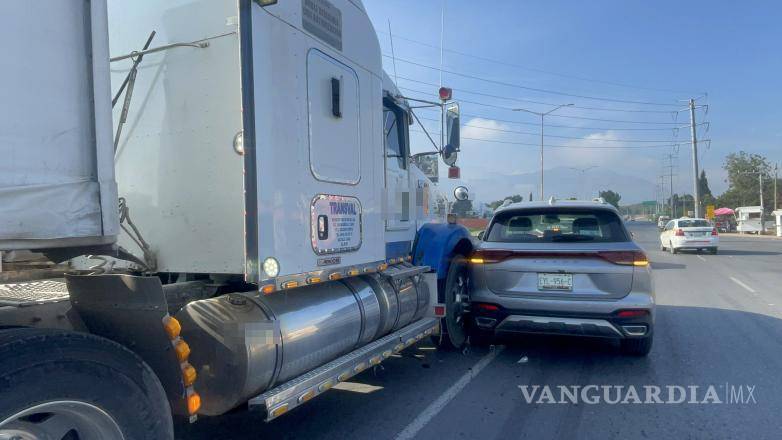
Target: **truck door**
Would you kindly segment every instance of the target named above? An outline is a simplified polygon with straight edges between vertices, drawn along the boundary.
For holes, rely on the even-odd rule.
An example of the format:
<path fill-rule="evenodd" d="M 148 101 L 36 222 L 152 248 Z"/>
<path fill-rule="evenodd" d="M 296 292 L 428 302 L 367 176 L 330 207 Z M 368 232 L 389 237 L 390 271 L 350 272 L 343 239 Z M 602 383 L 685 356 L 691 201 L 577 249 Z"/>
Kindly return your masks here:
<path fill-rule="evenodd" d="M 383 119 L 384 135 L 385 169 L 386 197 L 386 230 L 403 230 L 410 228 L 410 194 L 408 172 L 408 155 L 409 157 L 407 115 L 405 111 L 389 99 L 384 99 Z"/>

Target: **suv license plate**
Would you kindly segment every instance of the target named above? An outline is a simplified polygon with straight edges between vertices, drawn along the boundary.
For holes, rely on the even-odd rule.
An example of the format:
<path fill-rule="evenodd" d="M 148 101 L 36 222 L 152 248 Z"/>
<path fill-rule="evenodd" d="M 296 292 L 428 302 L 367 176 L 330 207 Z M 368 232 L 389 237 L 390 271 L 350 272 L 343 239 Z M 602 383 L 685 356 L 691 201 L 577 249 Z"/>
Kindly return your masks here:
<path fill-rule="evenodd" d="M 573 282 L 573 278 L 572 274 L 550 273 L 538 273 L 538 289 L 541 290 L 568 291 L 572 291 Z"/>

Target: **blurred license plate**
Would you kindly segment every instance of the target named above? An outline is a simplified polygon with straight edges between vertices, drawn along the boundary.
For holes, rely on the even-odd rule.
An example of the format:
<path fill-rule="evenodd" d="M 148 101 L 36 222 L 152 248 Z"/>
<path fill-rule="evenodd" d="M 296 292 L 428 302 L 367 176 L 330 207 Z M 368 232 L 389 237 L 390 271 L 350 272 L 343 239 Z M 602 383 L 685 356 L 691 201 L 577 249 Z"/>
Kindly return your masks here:
<path fill-rule="evenodd" d="M 572 290 L 573 281 L 572 274 L 550 273 L 538 273 L 538 290 L 545 290 L 570 291 Z"/>

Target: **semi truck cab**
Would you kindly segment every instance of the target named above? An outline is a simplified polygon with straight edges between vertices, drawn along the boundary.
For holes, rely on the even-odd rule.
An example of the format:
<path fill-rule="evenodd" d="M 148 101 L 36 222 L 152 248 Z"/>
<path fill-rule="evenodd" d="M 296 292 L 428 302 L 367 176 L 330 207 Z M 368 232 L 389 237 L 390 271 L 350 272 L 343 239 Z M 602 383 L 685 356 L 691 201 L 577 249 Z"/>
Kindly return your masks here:
<path fill-rule="evenodd" d="M 158 3 L 105 0 L 49 2 L 13 0 L 0 5 L 1 34 L 16 41 L 14 56 L 22 61 L 0 72 L 3 83 L 14 84 L 2 105 L 0 156 L 11 159 L 0 164 L 0 251 L 34 251 L 67 265 L 67 273 L 43 280 L 33 272 L 16 274 L 15 283 L 0 284 L 0 353 L 19 352 L 15 357 L 0 355 L 3 401 L 0 405 L 0 431 L 46 435 L 45 426 L 29 426 L 38 414 L 56 414 L 87 438 L 172 437 L 172 415 L 195 421 L 198 415 L 218 416 L 237 408 L 258 408 L 271 420 L 441 329 L 442 307 L 465 264 L 450 264 L 469 253 L 472 244 L 465 228 L 445 222 L 432 208 L 436 187 L 410 161 L 409 129 L 411 108 L 382 69 L 380 44 L 359 0 L 176 0 Z M 451 342 L 463 343 L 452 326 L 447 326 Z M 42 19 L 51 27 L 47 35 L 36 32 Z M 50 117 L 35 119 L 42 106 Z"/>

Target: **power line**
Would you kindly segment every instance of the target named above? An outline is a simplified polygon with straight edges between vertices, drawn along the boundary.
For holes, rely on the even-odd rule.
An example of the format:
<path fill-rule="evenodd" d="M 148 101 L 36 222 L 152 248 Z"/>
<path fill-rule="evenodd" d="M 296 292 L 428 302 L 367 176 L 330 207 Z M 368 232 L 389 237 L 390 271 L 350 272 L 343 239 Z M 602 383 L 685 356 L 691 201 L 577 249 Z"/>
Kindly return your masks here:
<path fill-rule="evenodd" d="M 679 106 L 675 104 L 643 101 L 625 100 L 613 98 L 584 95 L 575 94 L 546 89 L 536 88 L 521 85 L 502 81 L 483 78 L 479 76 L 462 73 L 425 64 L 406 59 L 395 57 L 396 61 L 450 74 L 457 76 L 499 85 L 533 91 L 541 93 L 545 93 L 576 98 L 602 101 L 642 105 L 659 106 Z M 383 57 L 393 58 L 384 53 Z"/>
<path fill-rule="evenodd" d="M 596 142 L 608 142 L 651 143 L 671 142 L 674 140 L 640 140 L 632 139 L 634 140 L 622 139 L 593 139 L 581 137 L 554 135 L 547 134 L 546 137 Z M 487 127 L 467 123 L 460 126 L 469 127 L 492 131 L 518 134 L 539 136 L 540 132 L 528 132 Z M 439 119 L 421 117 L 418 119 L 435 122 L 440 122 Z"/>
<path fill-rule="evenodd" d="M 557 145 L 545 144 L 542 146 L 549 148 L 561 148 L 584 149 L 634 149 L 657 148 L 669 148 L 674 146 L 674 144 L 651 145 L 635 146 L 587 146 L 565 145 Z M 539 148 L 541 144 L 533 144 L 511 141 L 507 141 L 466 137 L 462 136 L 461 139 L 466 140 L 471 140 L 490 143 L 507 144 L 534 147 Z M 425 134 L 423 130 L 412 129 L 409 131 Z M 440 135 L 441 133 L 439 132 L 429 134 Z"/>
<path fill-rule="evenodd" d="M 546 123 L 543 127 L 568 129 L 585 130 L 619 131 L 676 131 L 680 128 L 685 128 L 689 125 L 683 125 L 679 127 L 651 128 L 643 128 L 611 127 L 574 126 L 573 126 Z M 491 116 L 472 113 L 461 113 L 462 116 L 467 117 L 493 120 L 498 122 L 502 122 L 510 124 L 526 125 L 531 126 L 540 127 L 540 123 L 535 123 L 496 118 Z M 439 109 L 427 108 L 416 108 L 416 111 L 424 110 L 441 112 Z M 702 125 L 707 123 L 700 123 L 697 125 Z"/>
<path fill-rule="evenodd" d="M 554 103 L 497 95 L 473 91 L 461 88 L 452 88 L 452 90 L 464 93 L 506 100 L 514 102 L 528 103 L 552 106 L 559 105 Z M 581 106 L 575 105 L 572 108 L 587 110 L 615 112 L 636 113 L 651 113 L 674 114 L 678 111 L 660 110 L 617 109 L 600 107 Z M 398 79 L 435 87 L 440 87 L 436 84 L 401 76 Z M 437 95 L 432 92 L 418 90 L 410 88 L 398 86 L 399 88 L 426 94 Z"/>
<path fill-rule="evenodd" d="M 573 75 L 555 72 L 542 69 L 524 66 L 517 64 L 450 49 L 434 45 L 418 40 L 413 39 L 403 36 L 393 34 L 393 37 L 402 40 L 466 57 L 480 60 L 506 66 L 565 78 L 578 80 L 634 89 L 689 95 L 691 96 L 692 92 L 669 89 L 647 87 L 628 84 L 619 82 L 589 78 Z M 388 34 L 379 30 L 378 33 Z"/>
<path fill-rule="evenodd" d="M 659 125 L 674 125 L 680 127 L 689 127 L 689 125 L 683 125 L 682 123 L 674 122 L 642 121 L 624 120 L 620 120 L 600 118 L 595 118 L 579 116 L 553 114 L 548 117 L 568 118 L 569 119 L 585 120 L 603 122 L 619 123 L 636 124 Z M 460 99 L 459 102 L 466 103 L 493 108 L 506 111 L 514 111 L 514 108 L 476 101 Z M 424 92 L 420 92 L 404 87 L 399 87 L 400 89 L 409 90 L 420 93 L 426 93 Z"/>

